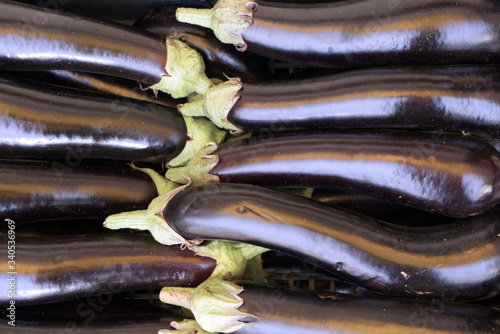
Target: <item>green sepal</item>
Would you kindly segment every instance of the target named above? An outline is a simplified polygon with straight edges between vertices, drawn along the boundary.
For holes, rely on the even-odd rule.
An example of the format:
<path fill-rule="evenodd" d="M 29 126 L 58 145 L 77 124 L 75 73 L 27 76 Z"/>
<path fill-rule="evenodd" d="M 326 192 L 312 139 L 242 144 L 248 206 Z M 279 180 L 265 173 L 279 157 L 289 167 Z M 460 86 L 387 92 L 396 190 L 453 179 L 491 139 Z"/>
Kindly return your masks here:
<path fill-rule="evenodd" d="M 166 178 L 167 178 L 174 182 L 184 184 L 190 181 L 193 186 L 199 186 L 219 182 L 219 178 L 214 175 L 210 175 L 209 173 L 217 164 L 219 160 L 217 155 L 211 154 L 217 150 L 218 146 L 215 142 L 208 142 L 189 162 L 186 166 L 171 168 L 166 171 Z"/>
<path fill-rule="evenodd" d="M 243 303 L 242 298 L 238 296 L 243 290 L 243 288 L 231 282 L 216 277 L 208 279 L 195 288 L 169 287 L 162 289 L 160 293 L 160 300 L 163 302 L 189 308 L 193 313 L 197 322 L 203 330 L 210 332 L 220 332 L 229 333 L 237 330 L 246 325 L 246 321 L 257 319 L 253 315 L 239 311 L 238 309 Z"/>
<path fill-rule="evenodd" d="M 160 82 L 149 87 L 155 91 L 161 91 L 170 95 L 174 98 L 181 98 L 186 97 L 191 93 L 196 92 L 203 95 L 213 84 L 205 73 L 205 65 L 203 59 L 199 53 L 177 38 L 173 37 L 166 38 L 167 54 L 167 60 L 165 70 L 167 74 L 162 77 Z"/>
<path fill-rule="evenodd" d="M 131 163 L 131 167 L 144 173 L 148 175 L 152 180 L 156 187 L 158 195 L 166 194 L 178 187 L 179 187 L 179 184 L 172 181 L 168 179 L 154 170 L 149 168 L 144 168 L 138 167 Z"/>
<path fill-rule="evenodd" d="M 253 24 L 253 13 L 254 9 L 257 5 L 256 1 L 248 0 L 219 0 L 212 9 L 203 9 L 179 8 L 176 12 L 176 17 L 178 21 L 197 25 L 212 29 L 215 35 L 221 42 L 235 45 L 241 51 L 246 51 L 247 45 L 241 34 Z"/>
<path fill-rule="evenodd" d="M 163 216 L 163 210 L 172 197 L 186 188 L 189 184 L 182 186 L 180 186 L 165 194 L 159 196 L 152 200 L 152 201 L 146 210 L 141 210 L 125 212 L 108 216 L 103 224 L 106 228 L 114 230 L 117 229 L 127 228 L 143 230 L 149 230 L 156 241 L 165 245 L 175 245 L 180 244 L 190 247 L 197 242 L 195 241 L 189 241 L 185 239 L 171 228 L 165 220 Z"/>
<path fill-rule="evenodd" d="M 217 127 L 208 119 L 200 117 L 183 117 L 187 127 L 188 140 L 182 152 L 168 163 L 168 167 L 177 167 L 186 165 L 210 142 L 220 144 L 226 136 L 226 131 L 221 130 Z"/>
<path fill-rule="evenodd" d="M 190 319 L 186 319 L 180 322 L 173 321 L 170 324 L 171 327 L 175 328 L 174 330 L 162 329 L 158 331 L 158 334 L 195 334 L 193 333 L 200 334 L 216 334 L 218 333 L 204 331 L 199 324 L 194 320 Z"/>
<path fill-rule="evenodd" d="M 208 118 L 219 128 L 229 130 L 233 133 L 240 133 L 244 131 L 228 121 L 228 115 L 231 110 L 239 98 L 238 92 L 240 91 L 243 85 L 239 78 L 229 78 L 228 80 L 219 84 L 213 86 L 206 91 L 202 101 L 198 100 L 178 105 L 178 109 L 184 116 L 204 116 Z"/>

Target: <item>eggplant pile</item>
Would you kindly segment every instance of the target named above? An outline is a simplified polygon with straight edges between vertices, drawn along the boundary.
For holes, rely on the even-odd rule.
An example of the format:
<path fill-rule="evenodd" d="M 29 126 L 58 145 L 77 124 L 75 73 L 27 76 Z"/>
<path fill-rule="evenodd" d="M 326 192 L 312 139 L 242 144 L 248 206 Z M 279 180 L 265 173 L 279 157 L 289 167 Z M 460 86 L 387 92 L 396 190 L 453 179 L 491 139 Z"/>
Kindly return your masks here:
<path fill-rule="evenodd" d="M 500 333 L 500 4 L 492 0 L 386 2 L 379 0 L 259 0 L 57 1 L 0 0 L 0 237 L 3 259 L 0 263 L 1 333 L 224 333 L 253 334 L 290 333 Z"/>

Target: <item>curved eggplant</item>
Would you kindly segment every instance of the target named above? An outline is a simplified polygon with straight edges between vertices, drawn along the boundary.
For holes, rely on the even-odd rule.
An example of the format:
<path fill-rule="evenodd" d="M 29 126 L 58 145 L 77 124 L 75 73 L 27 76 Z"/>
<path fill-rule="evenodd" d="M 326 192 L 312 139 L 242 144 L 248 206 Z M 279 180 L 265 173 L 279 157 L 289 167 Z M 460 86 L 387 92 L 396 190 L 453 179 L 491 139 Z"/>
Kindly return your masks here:
<path fill-rule="evenodd" d="M 152 9 L 168 6 L 200 8 L 210 8 L 215 1 L 211 0 L 119 0 L 73 0 L 69 1 L 63 0 L 50 1 L 30 0 L 17 0 L 15 1 L 38 6 L 46 9 L 57 10 L 63 12 L 68 12 L 98 19 L 115 20 L 135 20 L 141 15 Z"/>
<path fill-rule="evenodd" d="M 500 17 L 500 6 L 496 0 L 462 0 L 451 2 L 444 0 L 422 0 L 388 3 L 383 0 L 341 1 L 317 4 L 275 3 L 257 0 L 249 2 L 230 0 L 219 0 L 212 10 L 178 9 L 177 16 L 179 21 L 211 27 L 222 42 L 234 44 L 241 50 L 248 50 L 264 56 L 289 62 L 306 63 L 318 66 L 354 68 L 392 65 L 441 64 L 470 64 L 499 62 L 500 57 L 500 32 L 498 28 Z M 228 5 L 235 10 L 223 12 Z"/>
<path fill-rule="evenodd" d="M 185 148 L 187 137 L 185 124 L 177 110 L 155 104 L 108 95 L 104 95 L 13 78 L 0 78 L 0 156 L 5 158 L 64 159 L 72 152 L 83 158 L 115 159 L 127 161 L 165 162 L 177 156 Z"/>
<path fill-rule="evenodd" d="M 358 132 L 352 131 L 343 133 L 283 135 L 239 140 L 219 146 L 211 156 L 205 152 L 186 167 L 167 171 L 167 176 L 173 180 L 188 176 L 197 184 L 212 182 L 257 184 L 266 186 L 289 187 L 337 188 L 377 197 L 397 203 L 440 214 L 455 217 L 464 217 L 482 213 L 500 204 L 500 153 L 485 142 L 474 137 L 442 132 L 408 132 L 402 131 Z"/>
<path fill-rule="evenodd" d="M 203 57 L 206 67 L 206 72 L 209 77 L 215 77 L 219 79 L 224 79 L 227 77 L 238 77 L 247 82 L 263 81 L 271 78 L 272 74 L 266 61 L 251 53 L 243 53 L 239 52 L 232 46 L 221 43 L 213 34 L 209 29 L 178 22 L 175 17 L 175 7 L 166 7 L 151 11 L 134 23 L 134 26 L 147 30 L 161 36 L 178 36 L 188 45 L 200 53 Z"/>
<path fill-rule="evenodd" d="M 47 235 L 29 236 L 15 236 L 15 274 L 9 269 L 6 261 L 0 265 L 0 305 L 8 306 L 13 297 L 9 297 L 11 277 L 14 277 L 15 301 L 16 306 L 54 302 L 101 295 L 105 298 L 112 293 L 137 289 L 160 288 L 167 285 L 182 286 L 195 286 L 207 279 L 215 268 L 215 261 L 210 258 L 198 256 L 190 251 L 158 244 L 150 235 L 135 233 L 102 233 L 98 234 L 51 236 Z M 6 234 L 0 237 L 4 245 L 9 240 Z"/>
<path fill-rule="evenodd" d="M 456 304 L 439 301 L 428 302 L 409 300 L 368 297 L 359 297 L 346 295 L 321 293 L 310 291 L 297 291 L 269 286 L 247 284 L 243 284 L 244 290 L 240 295 L 243 299 L 243 303 L 239 311 L 254 315 L 258 317 L 233 333 L 238 334 L 299 333 L 316 334 L 351 333 L 362 334 L 397 334 L 415 332 L 424 334 L 439 333 L 448 334 L 465 333 L 498 333 L 500 329 L 500 312 L 490 308 L 467 304 Z"/>
<path fill-rule="evenodd" d="M 500 138 L 500 72 L 496 66 L 453 66 L 451 67 L 431 67 L 387 68 L 350 71 L 328 76 L 322 76 L 299 80 L 285 80 L 269 83 L 240 83 L 241 89 L 235 94 L 237 100 L 224 117 L 238 129 L 254 131 L 262 130 L 283 131 L 297 130 L 389 128 L 411 130 L 433 130 L 462 132 L 487 138 Z M 214 109 L 214 115 L 221 111 Z"/>
<path fill-rule="evenodd" d="M 110 166 L 103 163 L 96 165 L 84 164 L 76 158 L 71 158 L 68 164 L 58 161 L 49 162 L 17 160 L 0 160 L 0 215 L 4 218 L 9 218 L 20 224 L 35 221 L 58 219 L 98 218 L 102 219 L 111 214 L 125 211 L 145 209 L 148 205 L 157 195 L 157 191 L 149 176 L 143 173 L 124 166 Z"/>
<path fill-rule="evenodd" d="M 200 56 L 179 40 L 169 39 L 165 40 L 160 37 L 142 30 L 123 25 L 101 22 L 72 15 L 68 13 L 55 12 L 13 1 L 0 1 L 0 68 L 4 71 L 25 71 L 62 69 L 66 70 L 98 73 L 125 78 L 147 85 L 154 89 L 161 90 L 177 98 L 184 97 L 195 91 L 201 94 L 213 84 L 203 73 L 204 69 Z"/>
<path fill-rule="evenodd" d="M 439 298 L 450 300 L 469 300 L 487 298 L 500 294 L 500 217 L 496 209 L 482 215 L 448 224 L 432 227 L 411 228 L 390 224 L 350 212 L 333 209 L 310 199 L 251 185 L 222 184 L 188 188 L 176 193 L 165 205 L 163 216 L 168 225 L 179 235 L 188 240 L 218 239 L 242 242 L 284 252 L 316 265 L 362 287 L 381 294 L 402 297 Z"/>

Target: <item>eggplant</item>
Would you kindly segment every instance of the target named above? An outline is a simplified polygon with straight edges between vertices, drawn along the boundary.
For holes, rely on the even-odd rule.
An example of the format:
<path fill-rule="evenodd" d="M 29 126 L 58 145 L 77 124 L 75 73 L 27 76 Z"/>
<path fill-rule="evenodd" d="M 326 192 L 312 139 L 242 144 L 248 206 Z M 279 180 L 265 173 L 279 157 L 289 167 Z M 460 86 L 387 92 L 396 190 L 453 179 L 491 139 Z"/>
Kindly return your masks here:
<path fill-rule="evenodd" d="M 206 101 L 199 115 L 208 115 L 219 126 L 238 131 L 314 131 L 318 129 L 377 129 L 434 130 L 465 133 L 486 138 L 500 138 L 500 72 L 496 66 L 463 66 L 421 67 L 399 67 L 359 70 L 293 80 L 283 80 L 266 83 L 249 83 L 233 80 L 211 88 L 205 97 Z M 224 98 L 217 105 L 212 102 L 226 87 L 234 85 L 241 87 L 233 96 L 220 95 Z M 190 109 L 188 103 L 179 110 Z M 224 112 L 219 112 L 227 105 Z"/>
<path fill-rule="evenodd" d="M 4 76 L 19 78 L 19 80 L 29 80 L 76 89 L 100 93 L 110 95 L 114 95 L 135 100 L 140 100 L 173 108 L 177 108 L 177 104 L 185 102 L 185 99 L 173 99 L 170 95 L 160 92 L 154 92 L 151 90 L 145 90 L 138 86 L 136 82 L 127 79 L 85 72 L 73 72 L 65 70 L 50 70 L 46 71 L 25 71 L 5 72 Z"/>
<path fill-rule="evenodd" d="M 177 39 L 165 39 L 142 30 L 123 25 L 84 18 L 67 13 L 55 12 L 17 2 L 1 0 L 0 7 L 0 68 L 4 71 L 65 70 L 97 73 L 125 78 L 165 92 L 176 98 L 184 97 L 195 91 L 201 94 L 213 84 L 204 74 L 204 66 L 201 57 L 193 50 Z"/>
<path fill-rule="evenodd" d="M 186 167 L 167 170 L 167 178 L 179 181 L 189 176 L 195 184 L 214 182 L 229 183 L 245 183 L 277 187 L 307 187 L 340 189 L 368 195 L 423 210 L 453 217 L 465 217 L 482 213 L 500 204 L 500 153 L 487 143 L 474 137 L 442 132 L 394 131 L 383 131 L 361 132 L 317 133 L 259 136 L 238 140 L 222 145 L 218 148 L 209 147 Z"/>
<path fill-rule="evenodd" d="M 228 77 L 238 77 L 247 82 L 264 81 L 270 79 L 272 76 L 269 66 L 264 59 L 251 53 L 243 53 L 239 52 L 232 46 L 221 43 L 213 34 L 209 29 L 178 22 L 175 17 L 175 13 L 176 7 L 165 7 L 152 10 L 135 22 L 134 26 L 147 30 L 160 36 L 179 36 L 183 42 L 200 53 L 203 57 L 206 67 L 206 73 L 210 78 L 214 77 L 222 80 Z"/>
<path fill-rule="evenodd" d="M 215 261 L 210 258 L 197 256 L 193 252 L 175 247 L 169 247 L 159 244 L 149 235 L 142 233 L 107 233 L 78 235 L 47 235 L 29 236 L 17 235 L 15 241 L 15 272 L 9 268 L 6 261 L 0 265 L 0 305 L 8 306 L 13 298 L 16 306 L 49 303 L 80 298 L 99 296 L 103 299 L 109 298 L 110 294 L 125 291 L 160 288 L 167 285 L 180 286 L 196 286 L 209 277 L 215 267 Z M 8 295 L 12 290 L 10 284 L 13 277 L 15 298 Z M 7 245 L 7 233 L 0 236 L 3 244 Z M 7 260 L 7 249 L 3 252 Z"/>
<path fill-rule="evenodd" d="M 324 204 L 330 206 L 344 210 L 348 210 L 374 218 L 398 225 L 411 226 L 431 226 L 450 223 L 456 220 L 456 218 L 450 217 L 415 209 L 407 206 L 401 205 L 379 198 L 368 195 L 353 192 L 328 189 L 314 189 L 312 193 L 311 198 Z"/>
<path fill-rule="evenodd" d="M 12 321 L 9 317 L 9 310 L 1 310 L 0 329 L 4 334 L 22 333 L 26 334 L 39 333 L 43 334 L 66 333 L 71 332 L 83 334 L 111 334 L 126 333 L 133 334 L 145 333 L 156 334 L 160 328 L 170 328 L 170 322 L 182 320 L 181 316 L 163 307 L 148 304 L 144 302 L 125 298 L 119 295 L 108 295 L 48 304 L 24 306 L 16 306 L 14 327 L 8 323 Z"/>
<path fill-rule="evenodd" d="M 46 1 L 32 0 L 16 0 L 16 1 L 41 7 L 45 9 L 55 10 L 63 12 L 68 12 L 79 15 L 106 20 L 135 20 L 141 15 L 152 9 L 167 6 L 202 8 L 210 8 L 215 1 L 211 0 L 148 0 L 132 1 L 100 0 L 73 0 L 69 1 L 65 0 Z"/>
<path fill-rule="evenodd" d="M 163 210 L 163 218 L 172 230 L 186 240 L 227 240 L 241 242 L 263 247 L 289 254 L 315 265 L 359 286 L 383 295 L 402 297 L 464 301 L 489 298 L 500 294 L 500 216 L 497 208 L 477 217 L 458 220 L 454 223 L 430 227 L 406 227 L 387 223 L 365 216 L 332 208 L 310 199 L 258 186 L 238 184 L 214 184 L 198 187 L 189 187 L 175 193 L 166 203 Z M 155 231 L 154 236 L 161 243 L 162 237 Z"/>
<path fill-rule="evenodd" d="M 299 64 L 305 63 L 316 66 L 352 68 L 394 65 L 441 64 L 473 64 L 498 62 L 500 53 L 500 32 L 498 28 L 500 17 L 500 6 L 496 0 L 462 0 L 451 2 L 443 0 L 423 0 L 388 3 L 383 0 L 352 0 L 313 4 L 282 3 L 256 0 L 252 1 L 219 0 L 212 10 L 182 8 L 177 11 L 178 21 L 211 27 L 221 41 L 235 45 L 240 50 L 247 50 L 268 57 Z"/>
<path fill-rule="evenodd" d="M 88 164 L 83 162 L 76 157 L 71 157 L 66 161 L 52 161 L 0 160 L 0 213 L 2 217 L 13 219 L 17 225 L 35 221 L 88 219 L 93 218 L 103 219 L 110 214 L 133 210 L 145 209 L 148 205 L 157 195 L 157 190 L 150 177 L 143 173 L 126 166 L 103 163 Z"/>
<path fill-rule="evenodd" d="M 409 300 L 368 297 L 360 297 L 338 294 L 330 294 L 311 291 L 296 291 L 284 288 L 246 283 L 242 285 L 244 290 L 240 295 L 244 303 L 239 307 L 239 311 L 251 314 L 256 316 L 234 334 L 302 333 L 307 334 L 345 333 L 368 334 L 382 333 L 387 334 L 397 334 L 414 332 L 421 333 L 485 333 L 498 333 L 500 329 L 500 312 L 491 308 L 467 304 L 449 303 L 438 300 L 429 302 Z"/>
<path fill-rule="evenodd" d="M 187 140 L 186 125 L 177 111 L 173 108 L 111 95 L 105 95 L 14 78 L 2 77 L 0 81 L 0 99 L 2 107 L 0 113 L 0 158 L 21 158 L 50 160 L 55 159 L 65 159 L 70 153 L 82 159 L 114 159 L 128 161 L 139 161 L 163 163 L 175 157 L 184 149 Z"/>

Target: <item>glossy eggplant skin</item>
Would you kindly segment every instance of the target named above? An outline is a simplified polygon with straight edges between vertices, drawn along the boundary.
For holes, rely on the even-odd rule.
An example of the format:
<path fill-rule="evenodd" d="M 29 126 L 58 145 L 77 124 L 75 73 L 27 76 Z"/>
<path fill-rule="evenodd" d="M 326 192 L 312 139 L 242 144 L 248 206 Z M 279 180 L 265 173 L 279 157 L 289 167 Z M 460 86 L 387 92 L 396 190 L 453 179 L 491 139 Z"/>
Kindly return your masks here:
<path fill-rule="evenodd" d="M 382 68 L 343 72 L 339 74 L 315 77 L 299 80 L 284 80 L 272 83 L 250 84 L 244 83 L 238 101 L 228 114 L 228 120 L 241 129 L 254 131 L 265 129 L 276 131 L 331 129 L 391 128 L 413 130 L 434 130 L 464 132 L 488 138 L 500 138 L 500 72 L 496 66 L 449 66 L 447 67 L 434 67 Z"/>
<path fill-rule="evenodd" d="M 406 206 L 397 204 L 393 202 L 364 194 L 330 189 L 314 189 L 311 198 L 324 204 L 336 208 L 353 211 L 362 214 L 390 223 L 407 226 L 433 226 L 453 222 L 457 218 L 449 217 L 413 208 Z"/>
<path fill-rule="evenodd" d="M 252 185 L 234 184 L 212 185 L 188 188 L 174 196 L 167 204 L 163 212 L 165 220 L 175 231 L 188 240 L 211 239 L 232 240 L 256 245 L 290 254 L 335 274 L 357 285 L 381 294 L 400 297 L 439 298 L 450 300 L 472 300 L 492 297 L 500 294 L 500 223 L 498 211 L 494 210 L 482 215 L 440 226 L 415 228 L 398 226 L 346 211 L 337 210 L 307 198 Z"/>
<path fill-rule="evenodd" d="M 62 0 L 50 1 L 28 0 L 17 0 L 15 1 L 38 6 L 46 9 L 62 11 L 97 19 L 110 20 L 135 20 L 141 15 L 152 9 L 168 6 L 202 8 L 210 8 L 215 1 L 205 0 L 139 0 L 141 1 L 131 0 L 126 1 L 120 0 L 76 0 L 66 1 Z"/>
<path fill-rule="evenodd" d="M 223 80 L 227 77 L 238 77 L 247 82 L 258 82 L 267 80 L 271 78 L 272 74 L 267 63 L 261 58 L 251 53 L 242 53 L 238 51 L 231 45 L 224 44 L 217 39 L 211 30 L 197 26 L 178 22 L 175 17 L 175 13 L 176 7 L 166 7 L 152 10 L 135 22 L 134 26 L 147 30 L 160 36 L 180 36 L 183 42 L 199 52 L 203 57 L 206 67 L 206 72 L 209 77 L 214 77 Z"/>
<path fill-rule="evenodd" d="M 85 72 L 75 72 L 64 70 L 50 70 L 48 71 L 12 71 L 4 74 L 10 77 L 22 78 L 19 80 L 32 80 L 65 87 L 111 95 L 158 104 L 172 108 L 176 108 L 179 103 L 184 103 L 186 99 L 175 99 L 169 95 L 160 91 L 155 93 L 150 89 L 145 90 L 139 86 L 134 81 L 121 78 Z"/>
<path fill-rule="evenodd" d="M 253 24 L 241 34 L 248 46 L 248 50 L 264 56 L 290 62 L 305 63 L 318 66 L 352 68 L 394 65 L 441 64 L 470 64 L 498 62 L 500 53 L 500 32 L 497 27 L 500 17 L 500 6 L 496 0 L 462 0 L 451 2 L 444 0 L 420 0 L 389 3 L 383 0 L 339 1 L 323 4 L 292 4 L 261 2 L 257 0 Z"/>
<path fill-rule="evenodd" d="M 139 161 L 159 163 L 168 161 L 178 155 L 183 149 L 187 139 L 185 123 L 176 109 L 121 97 L 94 93 L 14 78 L 0 78 L 0 157 L 9 158 L 56 159 L 64 159 L 70 151 L 78 152 L 82 158 L 105 159 L 115 159 L 125 161 Z"/>
<path fill-rule="evenodd" d="M 4 334 L 32 334 L 36 333 L 43 334 L 63 334 L 67 333 L 94 334 L 117 334 L 121 333 L 132 334 L 156 334 L 159 329 L 170 329 L 170 321 L 182 321 L 183 317 L 161 307 L 148 304 L 143 301 L 138 301 L 123 297 L 119 295 L 108 295 L 48 304 L 23 306 L 17 306 L 15 311 L 16 315 L 15 327 L 9 325 L 9 311 L 4 309 L 0 314 L 0 331 Z"/>
<path fill-rule="evenodd" d="M 101 22 L 79 17 L 66 13 L 59 13 L 48 11 L 38 7 L 10 1 L 0 1 L 0 10 L 0 69 L 5 70 L 43 70 L 62 69 L 76 71 L 91 72 L 126 78 L 149 85 L 157 84 L 166 73 L 165 68 L 167 53 L 165 41 L 158 36 L 123 25 Z"/>
<path fill-rule="evenodd" d="M 98 218 L 103 219 L 112 214 L 127 211 L 146 209 L 152 199 L 157 196 L 156 187 L 148 176 L 125 165 L 117 167 L 104 164 L 98 164 L 92 165 L 79 162 L 78 159 L 70 159 L 70 164 L 58 161 L 49 162 L 18 160 L 0 160 L 0 213 L 2 217 L 12 219 L 18 224 L 23 224 L 28 222 L 64 219 Z"/>
<path fill-rule="evenodd" d="M 464 217 L 479 214 L 492 208 L 500 203 L 500 153 L 485 142 L 473 137 L 441 132 L 417 132 L 395 131 L 361 132 L 350 131 L 343 133 L 333 133 L 272 136 L 235 141 L 219 147 L 214 153 L 219 159 L 217 165 L 208 173 L 217 177 L 220 182 L 245 183 L 269 186 L 290 187 L 338 188 L 373 196 L 423 210 L 454 217 Z"/>
<path fill-rule="evenodd" d="M 446 303 L 442 301 L 422 301 L 369 297 L 360 297 L 338 294 L 319 293 L 312 291 L 294 291 L 289 289 L 270 286 L 262 286 L 247 284 L 243 284 L 244 290 L 240 295 L 244 301 L 239 310 L 256 315 L 259 319 L 233 333 L 242 334 L 292 333 L 317 334 L 349 333 L 362 334 L 397 334 L 414 332 L 423 334 L 440 333 L 468 333 L 496 333 L 500 331 L 500 312 L 491 308 L 468 304 L 452 303 Z"/>
<path fill-rule="evenodd" d="M 15 241 L 16 249 L 15 259 L 16 267 L 16 305 L 31 305 L 89 297 L 139 289 L 160 288 L 167 286 L 196 286 L 209 277 L 215 267 L 215 261 L 210 258 L 198 256 L 188 250 L 160 245 L 149 234 L 124 232 L 81 235 L 59 235 L 17 236 Z M 5 306 L 10 303 L 8 280 L 10 271 L 6 262 L 0 266 L 0 305 Z M 7 244 L 7 234 L 0 236 L 3 243 Z M 7 257 L 7 249 L 3 254 Z"/>

